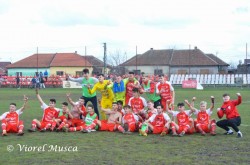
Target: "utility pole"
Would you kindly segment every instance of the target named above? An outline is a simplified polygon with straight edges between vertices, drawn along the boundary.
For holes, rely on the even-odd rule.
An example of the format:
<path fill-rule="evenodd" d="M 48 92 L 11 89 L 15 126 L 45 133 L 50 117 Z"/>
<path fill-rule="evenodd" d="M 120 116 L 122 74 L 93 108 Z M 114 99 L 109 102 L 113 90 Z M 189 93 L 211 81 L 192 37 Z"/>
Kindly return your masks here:
<path fill-rule="evenodd" d="M 246 42 L 246 65 L 245 63 L 246 67 L 246 77 L 247 83 L 249 86 L 248 77 L 248 61 L 247 52 L 247 48 L 248 46 Z"/>
<path fill-rule="evenodd" d="M 135 70 L 136 73 L 135 74 L 137 75 L 137 45 L 136 48 L 136 72 Z"/>
<path fill-rule="evenodd" d="M 188 59 L 189 65 L 189 70 L 188 74 L 190 75 L 190 50 L 191 52 L 190 48 L 191 50 L 191 45 L 189 45 L 189 59 L 188 57 L 189 61 Z"/>
<path fill-rule="evenodd" d="M 85 67 L 86 69 L 86 64 L 87 58 L 86 57 L 87 53 L 87 49 L 85 45 Z"/>
<path fill-rule="evenodd" d="M 104 44 L 103 48 L 104 46 L 104 59 L 103 57 L 104 63 L 104 76 L 106 73 L 107 59 L 106 50 L 107 52 L 106 43 L 102 43 Z"/>
<path fill-rule="evenodd" d="M 38 74 L 38 63 L 39 65 L 38 60 L 38 46 L 37 49 L 37 76 Z"/>

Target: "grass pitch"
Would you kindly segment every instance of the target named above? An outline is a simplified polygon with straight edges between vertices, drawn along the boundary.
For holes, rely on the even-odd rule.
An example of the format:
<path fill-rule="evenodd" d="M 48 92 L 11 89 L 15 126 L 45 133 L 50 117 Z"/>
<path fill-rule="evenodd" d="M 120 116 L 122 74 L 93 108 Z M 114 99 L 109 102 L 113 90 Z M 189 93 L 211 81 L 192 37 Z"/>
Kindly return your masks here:
<path fill-rule="evenodd" d="M 250 164 L 250 135 L 250 97 L 250 88 L 219 88 L 206 88 L 201 91 L 193 89 L 187 89 L 175 88 L 176 92 L 176 99 L 175 104 L 182 102 L 185 98 L 190 100 L 194 96 L 198 97 L 194 107 L 199 107 L 199 102 L 203 100 L 207 101 L 209 106 L 211 95 L 215 96 L 215 108 L 212 117 L 218 120 L 216 113 L 216 109 L 222 105 L 222 93 L 229 93 L 232 99 L 236 99 L 236 93 L 240 92 L 243 99 L 243 103 L 237 107 L 242 117 L 242 124 L 239 128 L 243 134 L 243 139 L 236 138 L 236 134 L 232 135 L 223 135 L 224 130 L 217 128 L 217 135 L 213 137 L 209 135 L 204 137 L 199 134 L 187 135 L 183 137 L 172 137 L 169 135 L 162 137 L 150 134 L 146 137 L 142 137 L 135 133 L 127 136 L 117 132 L 112 133 L 108 132 L 93 132 L 88 134 L 84 134 L 79 132 L 72 133 L 54 132 L 39 133 L 41 132 L 30 133 L 26 130 L 30 127 L 33 118 L 42 119 L 42 112 L 34 90 L 30 89 L 0 88 L 0 114 L 8 111 L 9 103 L 13 102 L 17 103 L 18 109 L 23 103 L 23 93 L 29 97 L 28 107 L 19 118 L 24 121 L 25 127 L 25 132 L 24 136 L 20 137 L 15 134 L 10 134 L 6 137 L 0 137 L 0 153 L 1 157 L 0 164 L 86 164 L 90 165 L 103 164 L 117 164 L 121 165 L 130 164 L 207 164 Z M 78 100 L 81 94 L 81 89 L 66 89 L 52 88 L 39 91 L 42 98 L 48 104 L 50 98 L 57 98 L 57 107 L 61 108 L 61 102 L 66 101 L 66 93 L 70 92 L 73 100 Z"/>

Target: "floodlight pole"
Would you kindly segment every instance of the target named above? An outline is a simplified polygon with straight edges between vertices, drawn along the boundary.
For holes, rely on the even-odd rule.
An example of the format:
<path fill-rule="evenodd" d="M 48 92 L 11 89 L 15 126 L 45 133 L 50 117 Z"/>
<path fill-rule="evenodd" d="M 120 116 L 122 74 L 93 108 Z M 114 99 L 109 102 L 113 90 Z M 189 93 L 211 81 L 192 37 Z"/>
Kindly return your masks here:
<path fill-rule="evenodd" d="M 135 73 L 137 76 L 137 45 L 136 48 L 136 73 Z"/>

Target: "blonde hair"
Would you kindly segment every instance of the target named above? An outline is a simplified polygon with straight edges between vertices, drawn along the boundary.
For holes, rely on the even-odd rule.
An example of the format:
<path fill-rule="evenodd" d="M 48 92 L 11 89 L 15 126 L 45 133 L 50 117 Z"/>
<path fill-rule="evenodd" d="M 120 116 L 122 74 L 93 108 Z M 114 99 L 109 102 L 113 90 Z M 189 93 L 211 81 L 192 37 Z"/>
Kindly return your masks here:
<path fill-rule="evenodd" d="M 200 106 L 203 105 L 207 106 L 207 102 L 205 101 L 201 101 L 200 104 Z"/>

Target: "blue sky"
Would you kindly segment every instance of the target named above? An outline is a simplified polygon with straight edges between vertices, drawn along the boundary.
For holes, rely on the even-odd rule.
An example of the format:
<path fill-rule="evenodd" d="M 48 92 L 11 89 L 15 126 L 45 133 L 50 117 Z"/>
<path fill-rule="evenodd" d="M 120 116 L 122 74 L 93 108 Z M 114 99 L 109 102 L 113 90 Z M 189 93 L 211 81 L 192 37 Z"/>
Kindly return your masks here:
<path fill-rule="evenodd" d="M 136 54 L 136 45 L 138 54 L 145 52 L 151 48 L 158 49 L 167 49 L 171 48 L 180 49 L 188 49 L 196 46 L 206 53 L 212 53 L 229 63 L 237 63 L 246 57 L 246 43 L 250 44 L 250 1 L 246 0 L 189 0 L 191 1 L 179 0 L 172 1 L 166 0 L 159 0 L 155 1 L 149 0 L 104 0 L 52 0 L 21 0 L 0 0 L 0 20 L 1 24 L 0 31 L 0 61 L 10 61 L 15 62 L 30 55 L 36 53 L 37 46 L 39 53 L 73 52 L 77 51 L 81 55 L 85 55 L 85 45 L 88 55 L 94 55 L 102 60 L 103 56 L 103 43 L 106 42 L 108 54 L 112 53 L 118 50 L 127 54 L 128 59 Z"/>

